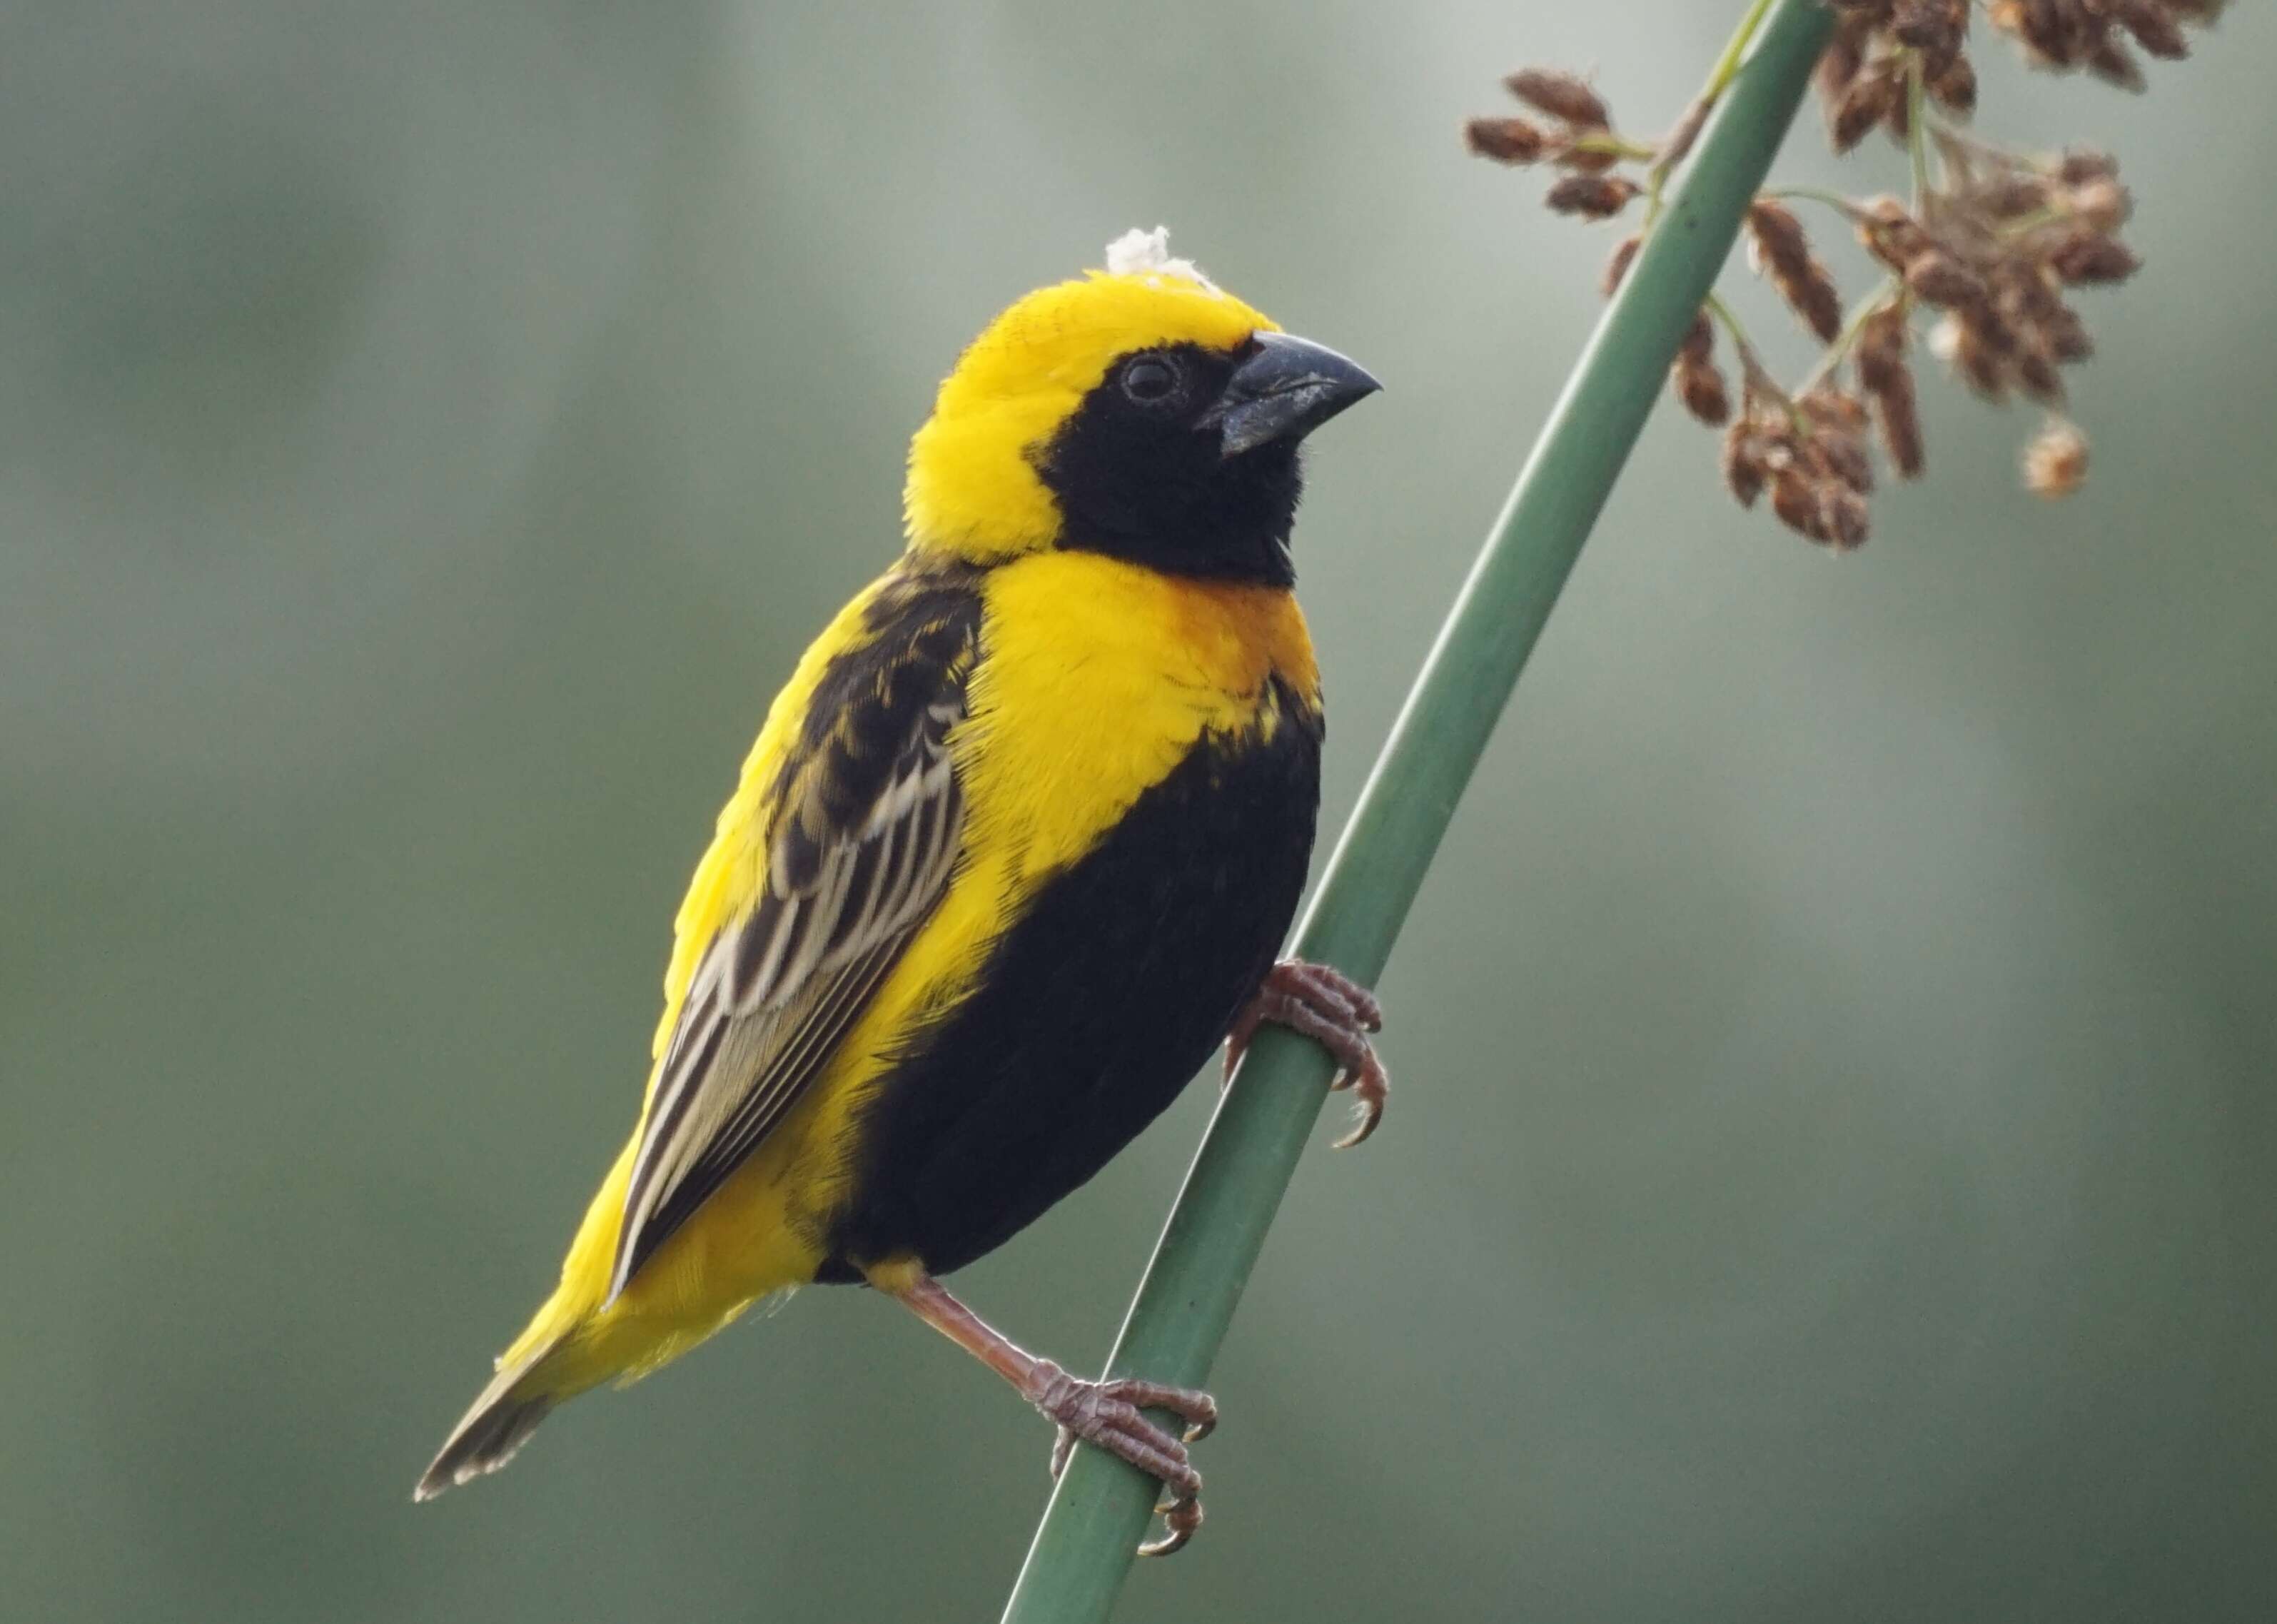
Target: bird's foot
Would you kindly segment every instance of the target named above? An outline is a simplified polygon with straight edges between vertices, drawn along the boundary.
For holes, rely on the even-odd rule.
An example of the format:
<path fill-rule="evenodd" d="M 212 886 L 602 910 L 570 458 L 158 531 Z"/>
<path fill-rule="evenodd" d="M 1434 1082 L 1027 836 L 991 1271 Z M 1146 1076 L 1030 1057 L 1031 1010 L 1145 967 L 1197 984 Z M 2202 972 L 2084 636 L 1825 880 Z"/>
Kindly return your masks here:
<path fill-rule="evenodd" d="M 1050 1468 L 1055 1480 L 1062 1473 L 1078 1440 L 1091 1443 L 1161 1482 L 1167 1497 L 1156 1509 L 1165 1517 L 1165 1536 L 1139 1546 L 1139 1555 L 1167 1555 L 1183 1547 L 1202 1523 L 1201 1476 L 1192 1464 L 1187 1446 L 1207 1436 L 1217 1422 L 1217 1406 L 1207 1393 L 1136 1378 L 1093 1381 L 1074 1376 L 1049 1360 L 1040 1360 L 1023 1386 L 1025 1396 L 1059 1428 Z M 1146 1409 L 1168 1410 L 1186 1422 L 1181 1436 L 1156 1424 L 1142 1412 Z"/>
<path fill-rule="evenodd" d="M 1331 1088 L 1352 1091 L 1355 1101 L 1354 1126 L 1334 1144 L 1336 1148 L 1351 1147 L 1367 1139 L 1379 1125 L 1388 1097 L 1388 1075 L 1369 1039 L 1382 1025 L 1382 1008 L 1370 991 L 1330 966 L 1291 958 L 1275 964 L 1236 1022 L 1227 1040 L 1223 1075 L 1229 1080 L 1260 1025 L 1271 1021 L 1320 1043 L 1336 1061 L 1339 1069 Z"/>

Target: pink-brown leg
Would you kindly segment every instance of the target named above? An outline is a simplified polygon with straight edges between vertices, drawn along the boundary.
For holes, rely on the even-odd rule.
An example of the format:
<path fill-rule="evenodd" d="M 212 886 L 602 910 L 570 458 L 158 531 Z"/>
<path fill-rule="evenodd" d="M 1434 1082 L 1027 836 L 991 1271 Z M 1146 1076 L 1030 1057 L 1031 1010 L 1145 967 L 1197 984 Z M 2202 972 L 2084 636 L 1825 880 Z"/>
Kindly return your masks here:
<path fill-rule="evenodd" d="M 1290 958 L 1274 964 L 1227 1038 L 1223 1077 L 1229 1080 L 1260 1025 L 1268 1022 L 1286 1027 L 1321 1045 L 1338 1064 L 1332 1088 L 1351 1091 L 1355 1099 L 1354 1127 L 1334 1143 L 1336 1149 L 1352 1147 L 1370 1137 L 1381 1120 L 1388 1097 L 1388 1075 L 1369 1038 L 1382 1028 L 1382 1009 L 1371 992 L 1332 967 Z"/>
<path fill-rule="evenodd" d="M 895 1285 L 892 1293 L 924 1320 L 999 1373 L 1059 1428 L 1050 1465 L 1055 1479 L 1062 1473 L 1078 1440 L 1093 1444 L 1161 1481 L 1168 1494 L 1159 1510 L 1167 1524 L 1164 1536 L 1140 1546 L 1141 1555 L 1169 1555 L 1186 1544 L 1203 1520 L 1200 1475 L 1191 1462 L 1187 1445 L 1206 1437 L 1217 1422 L 1216 1404 L 1207 1393 L 1136 1378 L 1093 1381 L 1071 1376 L 1055 1361 L 1025 1352 L 983 1321 L 929 1276 L 918 1275 L 913 1283 Z M 1167 1409 L 1186 1423 L 1180 1436 L 1146 1419 L 1145 1409 Z"/>

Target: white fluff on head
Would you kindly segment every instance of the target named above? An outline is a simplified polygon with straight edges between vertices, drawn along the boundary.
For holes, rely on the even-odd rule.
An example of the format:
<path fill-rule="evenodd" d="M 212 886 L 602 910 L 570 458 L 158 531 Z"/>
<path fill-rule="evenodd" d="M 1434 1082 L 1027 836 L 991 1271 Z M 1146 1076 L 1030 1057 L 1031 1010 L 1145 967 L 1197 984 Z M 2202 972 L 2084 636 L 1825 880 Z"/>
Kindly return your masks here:
<path fill-rule="evenodd" d="M 1168 275 L 1184 278 L 1215 293 L 1215 286 L 1191 260 L 1171 256 L 1168 249 L 1169 228 L 1164 225 L 1149 231 L 1135 227 L 1112 241 L 1106 248 L 1106 268 L 1110 274 L 1149 276 Z"/>

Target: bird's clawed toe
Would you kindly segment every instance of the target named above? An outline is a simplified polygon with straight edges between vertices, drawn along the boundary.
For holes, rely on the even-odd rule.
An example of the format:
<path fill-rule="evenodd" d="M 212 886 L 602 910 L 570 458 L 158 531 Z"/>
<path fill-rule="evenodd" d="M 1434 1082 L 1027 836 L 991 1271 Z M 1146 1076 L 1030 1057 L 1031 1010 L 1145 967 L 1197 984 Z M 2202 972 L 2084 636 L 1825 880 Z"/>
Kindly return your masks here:
<path fill-rule="evenodd" d="M 1059 1428 L 1050 1463 L 1055 1480 L 1063 1472 L 1078 1440 L 1094 1445 L 1161 1481 L 1167 1493 L 1157 1509 L 1167 1523 L 1164 1536 L 1140 1546 L 1140 1555 L 1167 1555 L 1184 1545 L 1202 1522 L 1201 1476 L 1192 1463 L 1187 1445 L 1206 1437 L 1215 1427 L 1218 1408 L 1207 1393 L 1137 1378 L 1090 1381 L 1076 1377 L 1047 1361 L 1040 1362 L 1028 1397 Z M 1181 1435 L 1154 1423 L 1143 1412 L 1148 1409 L 1168 1410 L 1185 1422 Z"/>
<path fill-rule="evenodd" d="M 1260 1025 L 1270 1021 L 1314 1041 L 1328 1051 L 1339 1067 L 1331 1087 L 1352 1092 L 1355 1101 L 1355 1126 L 1334 1143 L 1338 1149 L 1358 1145 L 1372 1134 L 1381 1120 L 1388 1097 L 1388 1075 L 1369 1038 L 1382 1027 L 1382 1007 L 1369 990 L 1332 967 L 1292 958 L 1274 964 L 1227 1038 L 1224 1074 L 1229 1079 Z"/>

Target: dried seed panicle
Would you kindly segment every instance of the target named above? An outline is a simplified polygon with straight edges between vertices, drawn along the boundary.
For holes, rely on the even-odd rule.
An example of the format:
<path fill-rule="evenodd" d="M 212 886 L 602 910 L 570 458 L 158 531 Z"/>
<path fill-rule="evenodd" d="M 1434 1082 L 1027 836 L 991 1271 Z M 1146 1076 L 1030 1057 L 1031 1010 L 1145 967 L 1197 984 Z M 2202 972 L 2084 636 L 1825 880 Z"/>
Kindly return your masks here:
<path fill-rule="evenodd" d="M 1548 141 L 1542 129 L 1522 118 L 1474 118 L 1465 125 L 1465 138 L 1469 149 L 1475 154 L 1507 164 L 1529 164 L 1541 159 Z"/>
<path fill-rule="evenodd" d="M 1926 82 L 1927 93 L 1946 110 L 1964 118 L 1974 112 L 1979 87 L 1975 70 L 1966 56 L 1955 52 Z"/>
<path fill-rule="evenodd" d="M 1553 211 L 1572 214 L 1591 219 L 1606 219 L 1620 212 L 1639 192 L 1641 187 L 1624 177 L 1575 173 L 1563 178 L 1551 186 L 1545 196 L 1545 202 Z"/>
<path fill-rule="evenodd" d="M 1976 394 L 1996 402 L 2020 396 L 2052 412 L 2022 458 L 2025 484 L 2040 495 L 2065 495 L 2084 479 L 2087 441 L 2066 416 L 2067 373 L 2095 349 L 2073 297 L 2130 278 L 2142 261 L 2122 237 L 2133 201 L 2109 155 L 2086 148 L 2029 157 L 1984 143 L 1964 127 L 1984 92 L 1969 49 L 1973 0 L 1826 0 L 1835 23 L 1812 78 L 1836 152 L 1847 153 L 1879 126 L 1907 149 L 1912 194 L 1855 199 L 1809 189 L 1755 198 L 1743 220 L 1750 262 L 1823 348 L 1801 383 L 1787 390 L 1771 374 L 1730 309 L 1711 294 L 1671 362 L 1670 388 L 1688 415 L 1722 430 L 1718 463 L 1725 485 L 1744 508 L 1763 500 L 1787 527 L 1830 549 L 1847 551 L 1866 540 L 1877 482 L 1872 440 L 1899 478 L 1918 477 L 1926 463 L 1913 352 L 1916 316 L 1928 326 L 1928 348 Z M 1584 79 L 1552 70 L 1527 67 L 1504 80 L 1527 116 L 1473 119 L 1465 129 L 1472 150 L 1500 163 L 1556 165 L 1545 201 L 1552 210 L 1593 220 L 1615 217 L 1643 196 L 1642 224 L 1614 247 L 1599 278 L 1605 297 L 1616 294 L 1656 220 L 1660 183 L 1703 126 L 1716 91 L 1695 102 L 1660 142 L 1635 142 L 1617 133 L 1603 96 Z M 2084 72 L 2140 89 L 2144 59 L 2178 58 L 2224 9 L 2223 0 L 1984 0 L 1984 18 L 2037 65 Z M 1849 224 L 1882 281 L 1846 319 L 1838 287 L 1788 198 L 1832 205 Z M 1717 356 L 1718 324 L 1725 328 L 1739 377 L 1736 402 Z"/>
<path fill-rule="evenodd" d="M 1721 372 L 1711 363 L 1694 366 L 1676 365 L 1672 373 L 1680 401 L 1692 416 L 1710 427 L 1725 424 L 1730 414 L 1729 398 Z"/>
<path fill-rule="evenodd" d="M 2204 27 L 2216 20 L 2224 6 L 2217 0 L 1989 0 L 1986 19 L 1994 29 L 2014 37 L 2033 65 L 2057 70 L 2085 69 L 2126 83 L 2111 65 L 2126 63 L 2125 76 L 2140 80 L 2126 41 L 2154 57 L 2174 61 L 2189 54 L 2185 27 Z"/>
<path fill-rule="evenodd" d="M 1600 291 L 1603 297 L 1610 299 L 1622 282 L 1641 245 L 1641 236 L 1634 234 L 1622 240 L 1609 257 L 1601 277 Z"/>
<path fill-rule="evenodd" d="M 1869 421 L 1863 406 L 1856 398 L 1824 385 L 1797 399 L 1796 405 L 1808 426 L 1806 440 L 1817 468 L 1860 496 L 1870 494 L 1876 484 L 1864 438 Z"/>
<path fill-rule="evenodd" d="M 1910 369 L 1900 367 L 1884 388 L 1873 393 L 1877 422 L 1886 456 L 1901 479 L 1919 477 L 1925 465 L 1925 452 Z"/>
<path fill-rule="evenodd" d="M 1720 462 L 1724 481 L 1741 507 L 1751 508 L 1760 495 L 1767 470 L 1747 414 L 1732 419 L 1723 438 Z"/>
<path fill-rule="evenodd" d="M 2034 493 L 2052 499 L 2073 494 L 2084 481 L 2088 465 L 2088 445 L 2083 433 L 2067 420 L 2054 419 L 2028 445 L 2022 459 L 2025 485 Z"/>
<path fill-rule="evenodd" d="M 1474 118 L 1464 126 L 1466 145 L 1476 155 L 1514 166 L 1546 162 L 1570 172 L 1550 187 L 1545 202 L 1554 211 L 1601 219 L 1619 212 L 1641 188 L 1636 181 L 1612 172 L 1626 164 L 1656 158 L 1656 149 L 1626 140 L 1612 128 L 1611 113 L 1602 95 L 1580 76 L 1548 68 L 1527 67 L 1505 76 L 1504 88 L 1530 109 L 1551 121 L 1547 127 L 1527 117 Z"/>
<path fill-rule="evenodd" d="M 1788 305 L 1822 343 L 1832 343 L 1841 329 L 1840 295 L 1825 267 L 1811 255 L 1803 229 L 1794 215 L 1778 202 L 1758 197 L 1750 206 L 1745 218 L 1751 258 L 1758 272 L 1768 277 Z"/>
<path fill-rule="evenodd" d="M 2124 279 L 2139 268 L 2140 261 L 2126 245 L 2104 233 L 2082 225 L 2056 244 L 2048 255 L 2047 263 L 2066 284 L 2114 283 Z"/>
<path fill-rule="evenodd" d="M 1990 303 L 1990 291 L 1983 277 L 1951 255 L 1932 248 L 1917 255 L 1906 263 L 1902 276 L 1908 290 L 1923 303 L 1938 308 L 1962 310 L 1982 310 Z"/>
<path fill-rule="evenodd" d="M 1610 129 L 1611 122 L 1609 108 L 1596 91 L 1578 75 L 1542 67 L 1525 67 L 1507 75 L 1504 83 L 1512 95 L 1545 114 L 1580 129 Z"/>
<path fill-rule="evenodd" d="M 1964 44 L 1969 19 L 1968 0 L 1895 0 L 1890 7 L 1888 27 L 1891 38 L 1900 44 L 1919 51 L 1928 57 L 1948 58 L 1959 55 Z"/>
<path fill-rule="evenodd" d="M 1897 199 L 1882 195 L 1858 205 L 1854 214 L 1860 240 L 1870 254 L 1891 270 L 1902 273 L 1911 260 L 1934 249 L 1934 240 Z"/>
<path fill-rule="evenodd" d="M 1814 72 L 1813 85 L 1824 106 L 1830 110 L 1839 103 L 1865 65 L 1865 45 L 1873 23 L 1871 18 L 1859 10 L 1838 8 L 1834 29 Z"/>
<path fill-rule="evenodd" d="M 1862 325 L 1853 350 L 1862 388 L 1871 396 L 1890 388 L 1898 374 L 1905 369 L 1909 326 L 1903 301 L 1891 298 L 1866 317 Z"/>
<path fill-rule="evenodd" d="M 1671 369 L 1672 385 L 1687 411 L 1707 426 L 1723 425 L 1730 413 L 1729 397 L 1722 374 L 1714 362 L 1714 330 L 1705 310 L 1696 313 L 1677 352 Z"/>

